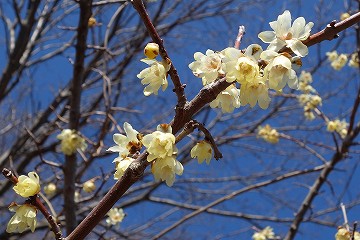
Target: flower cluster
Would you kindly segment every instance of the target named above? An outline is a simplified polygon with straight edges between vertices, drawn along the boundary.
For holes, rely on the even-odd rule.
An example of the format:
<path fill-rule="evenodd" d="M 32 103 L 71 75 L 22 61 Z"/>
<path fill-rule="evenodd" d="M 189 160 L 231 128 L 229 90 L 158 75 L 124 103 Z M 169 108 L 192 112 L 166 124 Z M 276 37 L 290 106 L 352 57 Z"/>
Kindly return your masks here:
<path fill-rule="evenodd" d="M 260 231 L 253 234 L 252 239 L 255 240 L 267 240 L 274 239 L 275 237 L 275 235 L 272 228 L 268 226 L 267 227 Z"/>
<path fill-rule="evenodd" d="M 66 155 L 71 155 L 75 153 L 77 149 L 81 149 L 83 151 L 86 149 L 87 145 L 85 142 L 85 140 L 74 130 L 68 129 L 64 129 L 57 137 L 60 141 L 61 139 L 61 151 Z"/>
<path fill-rule="evenodd" d="M 160 124 L 155 132 L 148 134 L 143 137 L 139 132 L 132 128 L 130 124 L 125 122 L 124 125 L 126 136 L 121 134 L 114 134 L 113 139 L 117 145 L 108 149 L 108 151 L 119 152 L 119 157 L 115 158 L 116 170 L 114 175 L 114 179 L 120 179 L 124 174 L 126 170 L 134 160 L 131 156 L 140 151 L 143 145 L 145 146 L 148 153 L 147 159 L 152 165 L 151 170 L 156 180 L 164 180 L 168 186 L 172 186 L 175 180 L 175 174 L 180 175 L 183 173 L 183 167 L 181 163 L 176 160 L 177 149 L 175 145 L 175 137 L 172 133 L 172 129 L 170 125 L 164 124 Z"/>
<path fill-rule="evenodd" d="M 348 56 L 347 54 L 338 54 L 337 51 L 333 51 L 331 52 L 327 52 L 326 54 L 328 58 L 328 61 L 330 61 L 331 65 L 332 68 L 339 71 L 340 70 L 345 66 L 347 62 L 348 62 L 348 66 L 355 68 L 359 68 L 359 60 L 358 53 L 356 52 L 350 54 L 349 53 L 350 57 L 349 63 L 348 60 Z"/>
<path fill-rule="evenodd" d="M 343 227 L 339 227 L 337 233 L 335 235 L 335 240 L 351 240 L 352 233 L 350 231 Z M 355 231 L 353 234 L 354 240 L 360 240 L 360 233 Z"/>
<path fill-rule="evenodd" d="M 274 144 L 278 143 L 279 139 L 279 134 L 276 129 L 273 129 L 270 125 L 266 124 L 264 127 L 260 126 L 258 128 L 257 137 L 263 138 L 265 141 L 270 143 Z"/>
<path fill-rule="evenodd" d="M 143 144 L 146 148 L 149 155 L 147 157 L 147 161 L 152 163 L 151 169 L 156 181 L 157 180 L 165 181 L 168 186 L 172 186 L 175 180 L 175 174 L 182 175 L 183 171 L 183 167 L 181 163 L 176 160 L 177 149 L 175 145 L 175 137 L 172 133 L 172 129 L 170 125 L 164 124 L 159 124 L 156 131 L 143 137 Z"/>
<path fill-rule="evenodd" d="M 296 19 L 291 26 L 291 16 L 289 11 L 285 11 L 276 21 L 269 23 L 273 31 L 266 31 L 259 34 L 259 38 L 264 42 L 269 44 L 268 48 L 264 51 L 260 45 L 256 44 L 251 44 L 243 51 L 230 47 L 218 52 L 208 49 L 205 54 L 198 52 L 194 54 L 194 62 L 190 63 L 189 66 L 195 76 L 202 79 L 203 86 L 213 83 L 221 78 L 226 77 L 226 81 L 232 83 L 229 87 L 219 94 L 215 100 L 209 104 L 212 108 L 219 107 L 224 112 L 233 112 L 234 109 L 248 104 L 253 108 L 257 103 L 263 109 L 268 108 L 270 102 L 269 89 L 280 91 L 287 85 L 291 88 L 298 89 L 298 80 L 294 67 L 300 64 L 300 57 L 305 57 L 308 53 L 307 46 L 301 43 L 309 37 L 313 22 L 305 23 L 305 19 L 301 17 Z M 296 56 L 292 56 L 288 53 L 278 53 L 278 51 L 286 47 L 290 48 Z M 240 92 L 237 86 L 238 83 L 240 86 Z"/>
<path fill-rule="evenodd" d="M 199 142 L 192 148 L 190 153 L 192 158 L 196 158 L 198 159 L 198 163 L 200 164 L 206 160 L 206 163 L 209 164 L 212 157 L 212 148 L 209 142 L 205 140 Z"/>
<path fill-rule="evenodd" d="M 345 120 L 340 121 L 339 119 L 335 119 L 334 121 L 328 121 L 327 124 L 327 131 L 332 132 L 337 132 L 343 138 L 345 138 L 347 134 L 347 130 L 348 124 Z"/>
<path fill-rule="evenodd" d="M 125 216 L 125 214 L 122 208 L 113 208 L 111 209 L 110 209 L 108 213 L 107 212 L 108 218 L 106 219 L 106 223 L 109 225 L 115 225 L 122 222 Z"/>

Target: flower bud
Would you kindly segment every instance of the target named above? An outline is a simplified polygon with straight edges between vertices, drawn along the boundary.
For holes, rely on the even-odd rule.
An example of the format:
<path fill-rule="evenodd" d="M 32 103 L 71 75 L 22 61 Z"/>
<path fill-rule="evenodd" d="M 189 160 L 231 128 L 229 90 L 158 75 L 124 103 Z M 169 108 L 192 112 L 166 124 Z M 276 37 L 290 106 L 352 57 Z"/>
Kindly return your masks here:
<path fill-rule="evenodd" d="M 144 49 L 144 53 L 146 57 L 150 59 L 154 59 L 159 53 L 159 45 L 155 43 L 148 43 Z"/>
<path fill-rule="evenodd" d="M 94 27 L 97 23 L 96 19 L 94 17 L 90 17 L 88 21 L 88 27 Z"/>
<path fill-rule="evenodd" d="M 95 186 L 94 180 L 91 179 L 91 180 L 86 181 L 83 185 L 83 190 L 88 193 L 89 193 L 95 190 L 96 188 L 96 184 Z"/>

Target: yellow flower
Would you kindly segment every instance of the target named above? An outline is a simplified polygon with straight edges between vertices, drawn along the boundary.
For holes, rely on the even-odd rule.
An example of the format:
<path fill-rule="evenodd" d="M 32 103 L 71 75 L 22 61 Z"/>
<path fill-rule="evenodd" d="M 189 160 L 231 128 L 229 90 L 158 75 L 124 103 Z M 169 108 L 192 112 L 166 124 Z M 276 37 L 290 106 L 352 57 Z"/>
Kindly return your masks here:
<path fill-rule="evenodd" d="M 97 23 L 96 19 L 94 17 L 90 17 L 88 21 L 88 27 L 94 27 Z"/>
<path fill-rule="evenodd" d="M 23 175 L 19 176 L 18 181 L 14 187 L 13 188 L 16 193 L 21 196 L 26 198 L 38 194 L 40 191 L 39 177 L 36 172 L 31 172 L 27 174 L 29 175 L 27 176 Z"/>
<path fill-rule="evenodd" d="M 107 214 L 109 216 L 106 220 L 106 223 L 109 225 L 115 225 L 122 222 L 125 216 L 125 214 L 122 208 L 111 208 Z"/>
<path fill-rule="evenodd" d="M 129 166 L 134 160 L 134 159 L 130 157 L 126 157 L 126 158 L 119 160 L 118 158 L 113 161 L 114 162 L 116 163 L 116 172 L 114 174 L 114 179 L 116 180 L 121 178 L 124 174 L 124 173 Z"/>
<path fill-rule="evenodd" d="M 144 49 L 144 54 L 146 57 L 150 59 L 154 59 L 159 53 L 159 45 L 155 43 L 148 43 Z"/>
<path fill-rule="evenodd" d="M 259 232 L 254 233 L 252 237 L 253 240 L 263 240 L 274 239 L 275 237 L 275 235 L 272 228 L 268 226 Z"/>
<path fill-rule="evenodd" d="M 115 161 L 120 160 L 127 157 L 130 154 L 134 154 L 141 149 L 142 145 L 141 141 L 142 135 L 132 127 L 129 123 L 125 122 L 123 126 L 123 128 L 126 134 L 126 136 L 121 134 L 114 134 L 113 137 L 114 142 L 118 145 L 109 148 L 107 151 L 115 152 L 119 152 L 119 157 L 114 160 Z"/>
<path fill-rule="evenodd" d="M 64 129 L 57 137 L 60 141 L 61 139 L 61 151 L 66 155 L 71 155 L 76 152 L 77 149 L 81 149 L 83 151 L 86 149 L 87 145 L 82 137 L 77 134 L 75 130 L 68 129 Z"/>
<path fill-rule="evenodd" d="M 350 14 L 346 12 L 344 14 L 343 12 L 340 16 L 340 20 L 342 21 L 350 17 Z"/>
<path fill-rule="evenodd" d="M 328 121 L 327 124 L 327 131 L 332 132 L 336 131 L 336 132 L 340 134 L 341 138 L 345 138 L 347 134 L 347 130 L 348 124 L 345 120 L 340 121 L 339 119 L 335 119 L 334 121 Z"/>
<path fill-rule="evenodd" d="M 172 129 L 169 125 L 166 129 L 161 126 L 163 125 L 158 125 L 157 129 L 158 130 L 150 134 L 145 135 L 142 140 L 143 145 L 145 146 L 147 151 L 149 154 L 146 161 L 150 162 L 157 158 L 163 158 L 170 157 L 175 154 L 177 153 L 177 149 L 175 145 L 175 137 L 172 133 Z"/>
<path fill-rule="evenodd" d="M 279 134 L 276 130 L 276 129 L 271 128 L 271 126 L 267 124 L 265 127 L 259 127 L 258 130 L 257 136 L 262 138 L 266 141 L 273 144 L 278 143 L 279 139 Z"/>
<path fill-rule="evenodd" d="M 346 54 L 340 54 L 337 58 L 337 59 L 331 62 L 331 67 L 336 70 L 338 71 L 340 70 L 346 65 L 348 58 Z"/>
<path fill-rule="evenodd" d="M 351 58 L 348 64 L 350 67 L 359 68 L 359 56 L 357 52 L 354 52 L 351 56 Z"/>
<path fill-rule="evenodd" d="M 36 215 L 37 211 L 36 208 L 28 204 L 21 205 L 17 205 L 14 203 L 9 206 L 9 210 L 13 212 L 15 212 L 15 214 L 10 220 L 7 226 L 6 231 L 6 232 L 10 233 L 17 232 L 21 233 L 28 229 L 29 229 L 33 232 L 35 231 L 36 225 Z"/>
<path fill-rule="evenodd" d="M 153 174 L 156 181 L 160 180 L 165 181 L 170 188 L 173 184 L 175 180 L 175 174 L 180 175 L 182 175 L 183 171 L 183 165 L 173 157 L 171 156 L 172 157 L 159 158 L 152 162 L 152 164 L 151 169 Z"/>
<path fill-rule="evenodd" d="M 92 179 L 87 181 L 83 184 L 83 190 L 88 193 L 89 193 L 95 190 L 96 189 L 95 180 Z"/>
<path fill-rule="evenodd" d="M 140 79 L 142 79 L 141 82 L 143 85 L 147 85 L 144 89 L 143 91 L 145 96 L 148 96 L 152 94 L 158 95 L 158 91 L 161 87 L 163 92 L 164 91 L 165 91 L 168 85 L 167 77 L 167 73 L 170 69 L 170 65 L 165 62 L 166 61 L 159 62 L 154 59 L 142 59 L 141 61 L 149 65 L 149 67 L 141 71 L 137 76 Z"/>
<path fill-rule="evenodd" d="M 337 232 L 335 236 L 335 239 L 338 240 L 350 240 L 351 234 L 347 229 L 343 227 L 339 227 Z"/>
<path fill-rule="evenodd" d="M 338 58 L 338 54 L 337 51 L 334 51 L 330 52 L 326 52 L 326 56 L 328 57 L 328 61 L 332 62 L 336 60 Z"/>
<path fill-rule="evenodd" d="M 240 101 L 242 106 L 249 104 L 253 108 L 257 102 L 261 109 L 267 109 L 269 105 L 271 100 L 268 94 L 269 89 L 266 85 L 263 78 L 259 76 L 259 77 L 255 79 L 253 80 L 255 81 L 242 84 L 241 83 L 240 94 Z"/>
<path fill-rule="evenodd" d="M 206 161 L 206 163 L 209 164 L 212 157 L 212 148 L 210 144 L 205 140 L 198 142 L 191 150 L 191 157 L 194 158 L 196 157 L 198 159 L 198 163 L 201 164 L 205 159 Z"/>
<path fill-rule="evenodd" d="M 57 188 L 55 184 L 53 183 L 49 183 L 48 185 L 44 187 L 44 193 L 48 196 L 53 196 L 56 192 Z"/>
<path fill-rule="evenodd" d="M 223 70 L 222 69 L 222 55 L 212 50 L 208 49 L 205 54 L 198 52 L 195 53 L 194 56 L 195 61 L 189 64 L 189 68 L 192 70 L 193 74 L 197 77 L 202 78 L 202 82 L 204 86 L 214 81 L 218 78 L 219 74 L 224 74 Z"/>
<path fill-rule="evenodd" d="M 214 100 L 210 103 L 210 107 L 213 108 L 220 107 L 223 113 L 229 113 L 233 112 L 235 108 L 239 108 L 240 106 L 240 90 L 236 88 L 237 87 L 233 84 L 232 84 L 223 91 L 219 93 L 215 100 Z"/>

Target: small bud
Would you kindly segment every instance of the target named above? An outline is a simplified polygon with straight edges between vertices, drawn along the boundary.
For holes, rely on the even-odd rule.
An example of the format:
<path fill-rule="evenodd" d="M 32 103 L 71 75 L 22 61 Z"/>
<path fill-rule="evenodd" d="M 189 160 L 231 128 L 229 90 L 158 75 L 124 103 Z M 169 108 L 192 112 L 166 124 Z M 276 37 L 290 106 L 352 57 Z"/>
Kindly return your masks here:
<path fill-rule="evenodd" d="M 54 183 L 49 183 L 48 185 L 44 187 L 44 193 L 48 196 L 53 196 L 56 192 L 57 187 L 56 186 Z"/>
<path fill-rule="evenodd" d="M 342 13 L 340 17 L 341 21 L 342 21 L 350 17 L 350 14 L 346 12 L 347 13 Z"/>
<path fill-rule="evenodd" d="M 145 56 L 149 58 L 150 59 L 154 59 L 159 53 L 159 45 L 155 43 L 148 43 L 144 49 L 144 52 Z"/>
<path fill-rule="evenodd" d="M 96 19 L 94 17 L 90 17 L 88 21 L 88 27 L 94 27 L 97 23 Z"/>
<path fill-rule="evenodd" d="M 93 179 L 86 181 L 83 185 L 83 190 L 88 193 L 89 193 L 95 190 L 96 188 L 96 186 Z"/>

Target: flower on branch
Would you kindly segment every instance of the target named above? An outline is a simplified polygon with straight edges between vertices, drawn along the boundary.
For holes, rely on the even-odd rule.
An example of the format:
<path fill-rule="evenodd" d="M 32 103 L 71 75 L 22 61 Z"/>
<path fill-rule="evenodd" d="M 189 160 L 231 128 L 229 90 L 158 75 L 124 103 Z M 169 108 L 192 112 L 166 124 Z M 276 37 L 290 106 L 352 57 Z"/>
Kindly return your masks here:
<path fill-rule="evenodd" d="M 240 106 L 240 90 L 236 88 L 237 87 L 233 84 L 220 93 L 219 93 L 215 100 L 214 100 L 210 103 L 210 107 L 213 108 L 220 107 L 223 113 L 229 113 L 233 112 L 235 108 L 239 108 Z"/>
<path fill-rule="evenodd" d="M 235 48 L 227 48 L 222 51 L 223 55 L 224 55 L 223 64 L 224 71 L 226 72 L 226 78 L 228 82 L 233 82 L 235 80 L 241 84 L 245 83 L 252 82 L 258 77 L 259 73 L 259 69 L 258 62 L 262 49 L 260 45 L 256 44 L 252 44 L 246 48 L 245 54 L 239 50 Z"/>
<path fill-rule="evenodd" d="M 192 148 L 190 153 L 192 158 L 196 158 L 198 159 L 198 163 L 200 164 L 206 160 L 206 163 L 209 164 L 212 157 L 212 149 L 211 144 L 207 143 L 209 142 L 205 140 L 199 142 Z"/>
<path fill-rule="evenodd" d="M 87 192 L 88 193 L 89 193 L 95 190 L 96 189 L 95 180 L 93 179 L 91 179 L 87 181 L 83 184 L 83 191 Z"/>
<path fill-rule="evenodd" d="M 152 172 L 156 181 L 157 181 L 161 180 L 166 182 L 166 184 L 170 187 L 172 186 L 175 180 L 175 174 L 178 175 L 182 175 L 184 169 L 182 164 L 178 161 L 177 161 L 175 157 L 171 156 L 168 156 L 164 158 L 158 158 L 152 162 L 151 169 Z"/>
<path fill-rule="evenodd" d="M 338 71 L 342 69 L 346 64 L 348 60 L 348 58 L 346 54 L 340 54 L 335 60 L 331 62 L 331 66 L 333 69 Z"/>
<path fill-rule="evenodd" d="M 30 172 L 29 171 L 28 176 L 22 175 L 19 176 L 18 181 L 13 188 L 14 191 L 19 195 L 25 198 L 32 196 L 33 196 L 39 193 L 41 189 L 40 187 L 39 178 L 38 174 L 35 172 Z"/>
<path fill-rule="evenodd" d="M 21 205 L 17 205 L 16 203 L 12 203 L 9 207 L 10 212 L 11 211 L 16 213 L 15 214 L 10 220 L 7 226 L 6 231 L 6 232 L 10 233 L 17 232 L 21 233 L 29 229 L 33 232 L 35 231 L 37 221 L 36 220 L 37 209 L 31 205 L 27 204 Z"/>
<path fill-rule="evenodd" d="M 116 166 L 116 170 L 114 174 L 114 179 L 116 180 L 121 178 L 124 174 L 126 170 L 129 166 L 135 159 L 134 159 L 130 157 L 127 157 L 123 159 L 116 158 L 113 162 L 115 162 Z"/>
<path fill-rule="evenodd" d="M 335 120 L 327 122 L 327 131 L 332 132 L 336 132 L 340 134 L 341 138 L 345 138 L 347 134 L 347 130 L 348 124 L 345 120 L 340 121 L 339 119 L 335 119 Z"/>
<path fill-rule="evenodd" d="M 55 184 L 54 183 L 50 183 L 44 187 L 44 192 L 47 196 L 51 197 L 52 196 L 56 193 L 57 188 Z"/>
<path fill-rule="evenodd" d="M 107 151 L 115 152 L 119 152 L 119 157 L 113 161 L 117 161 L 127 157 L 130 154 L 134 154 L 139 151 L 142 147 L 142 145 L 141 141 L 142 135 L 132 127 L 129 123 L 125 122 L 123 126 L 123 128 L 126 134 L 126 136 L 122 134 L 114 134 L 113 137 L 114 142 L 118 145 L 109 148 Z"/>
<path fill-rule="evenodd" d="M 107 212 L 108 218 L 106 219 L 106 223 L 109 225 L 115 225 L 122 222 L 125 216 L 125 214 L 122 208 L 113 208 L 111 209 L 110 209 L 108 213 Z"/>
<path fill-rule="evenodd" d="M 243 106 L 248 104 L 252 107 L 254 107 L 257 102 L 261 109 L 267 109 L 269 105 L 271 100 L 268 94 L 269 89 L 266 84 L 263 77 L 258 76 L 258 77 L 251 82 L 241 84 L 240 93 L 240 101 Z"/>
<path fill-rule="evenodd" d="M 259 126 L 258 129 L 257 137 L 263 138 L 265 141 L 270 143 L 274 144 L 278 143 L 279 139 L 279 134 L 276 129 L 273 129 L 270 125 L 266 124 L 265 127 Z"/>
<path fill-rule="evenodd" d="M 170 125 L 164 124 L 159 124 L 156 131 L 150 134 L 145 135 L 142 140 L 143 145 L 145 146 L 147 151 L 149 154 L 147 157 L 147 161 L 150 162 L 157 158 L 163 158 L 170 157 L 175 154 L 176 154 L 178 150 L 177 149 L 175 145 L 175 137 L 172 133 L 172 129 Z"/>
<path fill-rule="evenodd" d="M 311 92 L 315 93 L 316 91 L 311 85 L 311 84 L 313 81 L 312 76 L 310 72 L 302 71 L 299 77 L 299 90 L 305 93 L 309 93 Z"/>
<path fill-rule="evenodd" d="M 76 133 L 76 130 L 66 129 L 64 129 L 57 137 L 60 141 L 61 139 L 61 151 L 66 155 L 71 155 L 75 153 L 77 149 L 81 149 L 83 151 L 86 149 L 87 145 L 85 142 L 85 141 L 80 135 Z"/>
<path fill-rule="evenodd" d="M 270 22 L 270 26 L 274 31 L 267 31 L 261 32 L 258 36 L 262 41 L 266 43 L 270 43 L 268 49 L 276 52 L 286 46 L 292 50 L 297 56 L 303 57 L 308 54 L 308 49 L 306 45 L 301 42 L 305 40 L 310 36 L 310 31 L 314 24 L 313 22 L 305 23 L 305 19 L 302 17 L 296 18 L 291 26 L 291 14 L 287 9 L 283 14 L 279 15 L 277 21 Z"/>
<path fill-rule="evenodd" d="M 194 56 L 195 61 L 189 64 L 189 68 L 192 70 L 193 74 L 197 77 L 202 78 L 202 82 L 204 86 L 210 83 L 215 81 L 218 77 L 220 75 L 224 74 L 224 71 L 222 69 L 222 57 L 220 53 L 215 52 L 212 50 L 208 49 L 205 54 L 198 52 L 195 53 Z"/>
<path fill-rule="evenodd" d="M 275 235 L 272 228 L 268 226 L 267 227 L 260 231 L 253 234 L 252 239 L 255 240 L 267 240 L 274 239 L 275 237 Z"/>
<path fill-rule="evenodd" d="M 336 60 L 338 58 L 338 54 L 337 51 L 334 51 L 330 52 L 326 52 L 326 56 L 328 57 L 328 61 L 332 62 Z"/>
<path fill-rule="evenodd" d="M 279 91 L 283 89 L 287 83 L 290 88 L 297 89 L 298 87 L 298 80 L 295 72 L 292 68 L 292 63 L 288 56 L 285 56 L 285 54 L 280 54 L 271 50 L 267 50 L 261 53 L 261 59 L 269 62 L 269 64 L 265 67 L 264 72 L 265 77 L 268 79 L 269 84 L 269 88 Z"/>
<path fill-rule="evenodd" d="M 359 56 L 357 52 L 353 52 L 355 53 L 351 54 L 351 57 L 348 64 L 350 67 L 359 68 Z"/>
<path fill-rule="evenodd" d="M 167 72 L 168 72 L 170 68 L 170 63 L 169 65 L 166 61 L 158 62 L 158 61 L 154 59 L 150 59 L 146 58 L 147 59 L 142 59 L 141 61 L 151 66 L 141 71 L 137 76 L 140 79 L 142 79 L 141 82 L 143 85 L 147 85 L 144 89 L 144 96 L 148 96 L 152 94 L 158 95 L 158 91 L 161 87 L 163 92 L 164 91 L 165 91 L 168 85 L 167 76 Z"/>

